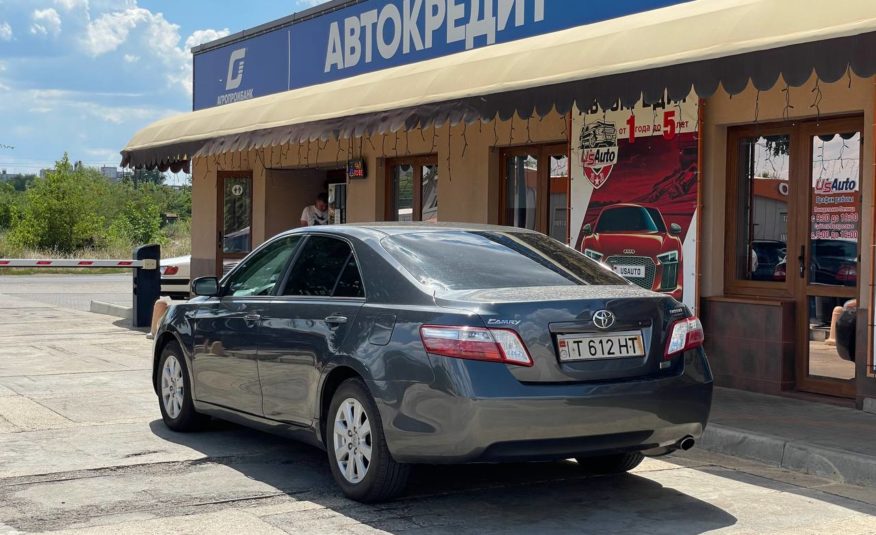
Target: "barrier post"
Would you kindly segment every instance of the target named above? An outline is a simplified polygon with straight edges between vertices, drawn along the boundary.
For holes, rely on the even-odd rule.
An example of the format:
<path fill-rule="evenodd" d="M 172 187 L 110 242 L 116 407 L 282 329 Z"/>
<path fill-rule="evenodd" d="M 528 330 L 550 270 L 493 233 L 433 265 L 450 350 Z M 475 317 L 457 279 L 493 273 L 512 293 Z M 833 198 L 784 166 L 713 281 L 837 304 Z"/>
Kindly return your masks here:
<path fill-rule="evenodd" d="M 155 244 L 141 246 L 134 250 L 134 260 L 144 261 L 144 265 L 135 269 L 133 279 L 133 327 L 151 327 L 154 303 L 159 299 L 161 279 L 159 267 L 160 257 L 160 246 Z"/>

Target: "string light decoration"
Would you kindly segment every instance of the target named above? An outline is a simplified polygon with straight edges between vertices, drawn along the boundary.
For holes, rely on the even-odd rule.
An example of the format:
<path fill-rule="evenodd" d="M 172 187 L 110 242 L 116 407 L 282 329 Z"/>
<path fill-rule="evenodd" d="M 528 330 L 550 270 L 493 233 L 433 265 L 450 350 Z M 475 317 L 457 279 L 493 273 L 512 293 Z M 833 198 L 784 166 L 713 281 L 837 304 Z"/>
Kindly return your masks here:
<path fill-rule="evenodd" d="M 794 107 L 790 102 L 790 86 L 786 83 L 786 87 L 782 90 L 785 95 L 785 106 L 783 112 L 783 120 L 788 121 L 790 118 L 790 112 Z"/>
<path fill-rule="evenodd" d="M 526 124 L 526 132 L 527 138 L 526 143 L 528 144 L 532 144 L 533 142 L 531 136 L 531 117 L 527 119 Z"/>
<path fill-rule="evenodd" d="M 820 80 L 816 75 L 815 85 L 811 92 L 814 94 L 814 100 L 812 105 L 810 105 L 810 109 L 813 108 L 816 110 L 816 124 L 820 124 L 820 118 L 821 114 L 820 105 L 823 100 L 823 93 L 820 87 Z"/>
<path fill-rule="evenodd" d="M 492 122 L 494 131 L 494 137 L 495 137 L 494 141 L 493 146 L 498 146 L 499 142 L 498 124 L 499 120 L 497 115 L 496 117 L 494 117 Z"/>
<path fill-rule="evenodd" d="M 467 127 L 468 123 L 464 121 L 463 122 L 463 131 L 462 136 L 464 144 L 462 150 L 461 154 L 461 158 L 464 158 L 466 154 L 469 144 L 468 145 L 467 132 Z"/>
<path fill-rule="evenodd" d="M 516 114 L 517 113 L 513 113 L 511 118 L 510 125 L 509 141 L 508 143 L 509 145 L 513 145 L 514 132 L 514 121 Z"/>
<path fill-rule="evenodd" d="M 451 134 L 452 127 L 449 117 L 446 125 L 448 133 L 447 140 L 447 168 L 448 182 L 452 184 L 452 176 L 451 153 L 452 151 Z"/>
<path fill-rule="evenodd" d="M 759 107 L 761 92 L 760 90 L 757 90 L 756 95 L 755 104 L 754 123 L 758 125 L 759 119 Z"/>
<path fill-rule="evenodd" d="M 433 132 L 432 140 L 432 144 L 430 148 L 430 153 L 434 153 L 436 148 L 437 142 L 438 133 L 437 132 L 437 128 L 438 128 L 436 124 L 432 124 L 432 134 Z"/>

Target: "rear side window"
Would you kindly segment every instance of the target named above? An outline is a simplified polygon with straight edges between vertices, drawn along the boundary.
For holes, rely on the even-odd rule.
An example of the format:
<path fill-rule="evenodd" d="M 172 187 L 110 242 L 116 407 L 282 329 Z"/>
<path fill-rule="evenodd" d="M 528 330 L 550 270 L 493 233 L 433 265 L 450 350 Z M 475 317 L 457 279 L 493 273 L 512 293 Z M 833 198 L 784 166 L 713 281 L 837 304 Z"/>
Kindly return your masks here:
<path fill-rule="evenodd" d="M 334 238 L 322 236 L 310 236 L 291 270 L 282 295 L 292 296 L 351 297 L 364 297 L 362 282 L 352 249 L 347 242 Z"/>
<path fill-rule="evenodd" d="M 628 285 L 627 281 L 580 253 L 544 235 L 533 233 L 478 231 L 443 231 L 404 234 L 383 238 L 382 245 L 409 272 L 423 284 L 438 290 L 463 290 L 550 286 L 601 285 Z"/>

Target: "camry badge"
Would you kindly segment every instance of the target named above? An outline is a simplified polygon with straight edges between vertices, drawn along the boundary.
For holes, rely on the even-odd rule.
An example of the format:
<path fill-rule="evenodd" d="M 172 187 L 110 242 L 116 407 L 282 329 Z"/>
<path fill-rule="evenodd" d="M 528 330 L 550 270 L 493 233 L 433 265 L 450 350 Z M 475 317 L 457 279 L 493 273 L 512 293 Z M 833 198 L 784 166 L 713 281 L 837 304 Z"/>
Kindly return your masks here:
<path fill-rule="evenodd" d="M 593 322 L 595 326 L 599 328 L 604 330 L 608 329 L 614 325 L 615 321 L 615 316 L 612 312 L 605 310 L 600 310 L 594 314 L 593 318 Z"/>

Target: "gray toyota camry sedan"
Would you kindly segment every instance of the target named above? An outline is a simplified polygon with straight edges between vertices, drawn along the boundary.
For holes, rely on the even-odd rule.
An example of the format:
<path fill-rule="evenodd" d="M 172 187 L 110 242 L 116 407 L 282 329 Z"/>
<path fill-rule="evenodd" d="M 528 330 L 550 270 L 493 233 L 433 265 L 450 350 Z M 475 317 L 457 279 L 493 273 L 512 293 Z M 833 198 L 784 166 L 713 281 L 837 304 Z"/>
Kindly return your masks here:
<path fill-rule="evenodd" d="M 576 459 L 581 469 L 597 473 L 618 473 L 635 468 L 646 455 L 657 456 L 692 447 L 706 425 L 712 398 L 712 378 L 703 348 L 703 327 L 684 305 L 667 296 L 640 289 L 595 261 L 544 235 L 514 228 L 467 225 L 370 224 L 299 229 L 276 236 L 257 249 L 221 280 L 201 277 L 192 284 L 196 299 L 170 307 L 155 337 L 153 381 L 164 423 L 175 431 L 192 431 L 211 416 L 300 439 L 326 450 L 333 476 L 347 497 L 366 502 L 386 500 L 403 491 L 411 464 Z"/>

